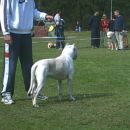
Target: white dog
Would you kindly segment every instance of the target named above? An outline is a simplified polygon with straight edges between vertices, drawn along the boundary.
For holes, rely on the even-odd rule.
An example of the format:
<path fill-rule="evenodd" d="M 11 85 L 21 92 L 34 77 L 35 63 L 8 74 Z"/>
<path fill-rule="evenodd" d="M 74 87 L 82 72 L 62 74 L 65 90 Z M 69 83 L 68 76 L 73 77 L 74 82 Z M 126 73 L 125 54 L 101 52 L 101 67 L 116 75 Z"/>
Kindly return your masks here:
<path fill-rule="evenodd" d="M 107 33 L 107 37 L 109 41 L 108 42 L 108 48 L 112 50 L 115 48 L 115 50 L 118 50 L 118 46 L 115 40 L 115 35 L 113 31 L 108 31 Z"/>
<path fill-rule="evenodd" d="M 73 59 L 76 59 L 77 55 L 77 49 L 75 45 L 74 44 L 72 45 L 66 44 L 66 45 L 61 54 L 59 57 L 50 59 L 45 59 L 37 61 L 32 67 L 31 70 L 31 77 L 30 88 L 28 92 L 28 95 L 31 94 L 33 99 L 32 98 L 32 103 L 34 107 L 38 107 L 37 102 L 37 97 L 40 91 L 45 84 L 47 77 L 51 77 L 57 80 L 58 81 L 58 85 L 59 99 L 61 99 L 62 90 L 61 89 L 62 80 L 67 79 L 68 83 L 68 91 L 69 97 L 71 100 L 75 100 L 75 99 L 72 95 L 72 80 L 74 68 L 73 65 Z"/>

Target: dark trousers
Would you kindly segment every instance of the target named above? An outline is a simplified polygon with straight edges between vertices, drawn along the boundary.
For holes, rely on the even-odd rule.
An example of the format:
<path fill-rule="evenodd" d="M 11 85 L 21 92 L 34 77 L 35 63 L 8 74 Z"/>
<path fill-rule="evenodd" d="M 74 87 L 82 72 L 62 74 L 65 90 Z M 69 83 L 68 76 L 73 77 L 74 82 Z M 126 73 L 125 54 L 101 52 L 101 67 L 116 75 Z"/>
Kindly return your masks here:
<path fill-rule="evenodd" d="M 7 92 L 12 94 L 13 96 L 14 90 L 15 77 L 17 62 L 19 58 L 20 61 L 22 72 L 23 77 L 25 86 L 25 89 L 27 92 L 30 86 L 31 68 L 33 62 L 32 57 L 32 39 L 30 34 L 17 34 L 11 33 L 12 39 L 12 43 L 10 44 L 5 43 L 5 56 L 3 74 L 3 88 L 2 93 L 7 93 Z"/>
<path fill-rule="evenodd" d="M 57 37 L 56 42 L 56 48 L 64 48 L 64 42 L 65 38 L 64 33 L 64 28 L 61 26 L 56 26 L 55 32 Z"/>
<path fill-rule="evenodd" d="M 91 30 L 91 47 L 95 47 L 99 48 L 100 46 L 100 30 L 99 29 L 95 29 L 95 28 Z"/>

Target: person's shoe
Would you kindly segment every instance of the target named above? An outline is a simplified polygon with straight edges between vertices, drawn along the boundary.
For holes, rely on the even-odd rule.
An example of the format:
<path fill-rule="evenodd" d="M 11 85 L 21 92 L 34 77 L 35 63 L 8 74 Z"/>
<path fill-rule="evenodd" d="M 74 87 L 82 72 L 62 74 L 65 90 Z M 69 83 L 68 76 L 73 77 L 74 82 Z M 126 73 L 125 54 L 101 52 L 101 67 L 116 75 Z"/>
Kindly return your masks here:
<path fill-rule="evenodd" d="M 49 97 L 39 94 L 37 97 L 38 100 L 47 100 L 48 98 Z M 31 99 L 32 97 L 32 95 L 28 95 L 28 98 Z"/>
<path fill-rule="evenodd" d="M 38 100 L 47 100 L 48 98 L 49 97 L 39 94 L 37 97 Z"/>
<path fill-rule="evenodd" d="M 2 95 L 1 103 L 2 102 L 7 105 L 10 105 L 14 103 L 14 101 L 13 101 L 10 93 L 5 93 L 3 97 Z"/>

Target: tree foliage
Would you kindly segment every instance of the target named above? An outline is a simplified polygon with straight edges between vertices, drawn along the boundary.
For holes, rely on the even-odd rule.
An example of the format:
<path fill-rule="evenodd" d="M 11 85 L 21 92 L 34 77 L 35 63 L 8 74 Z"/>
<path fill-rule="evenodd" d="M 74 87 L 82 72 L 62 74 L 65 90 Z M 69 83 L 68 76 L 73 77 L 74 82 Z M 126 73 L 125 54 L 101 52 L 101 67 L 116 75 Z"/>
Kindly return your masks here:
<path fill-rule="evenodd" d="M 103 13 L 107 14 L 108 18 L 110 18 L 111 10 L 111 0 L 62 0 L 64 1 L 60 0 L 38 0 L 36 1 L 37 5 L 38 9 L 39 9 L 48 13 L 49 14 L 54 15 L 56 10 L 59 9 L 62 11 L 62 17 L 65 19 L 67 28 L 69 28 L 73 29 L 77 20 L 81 22 L 84 29 L 87 29 L 88 24 L 88 20 L 91 15 L 92 15 L 95 10 L 98 10 L 100 13 L 101 16 Z M 128 21 L 130 20 L 129 16 L 128 18 L 130 11 L 130 1 L 128 0 L 113 0 L 113 11 L 117 9 L 119 9 L 121 13 L 126 19 L 129 28 L 129 26 L 130 26 Z"/>

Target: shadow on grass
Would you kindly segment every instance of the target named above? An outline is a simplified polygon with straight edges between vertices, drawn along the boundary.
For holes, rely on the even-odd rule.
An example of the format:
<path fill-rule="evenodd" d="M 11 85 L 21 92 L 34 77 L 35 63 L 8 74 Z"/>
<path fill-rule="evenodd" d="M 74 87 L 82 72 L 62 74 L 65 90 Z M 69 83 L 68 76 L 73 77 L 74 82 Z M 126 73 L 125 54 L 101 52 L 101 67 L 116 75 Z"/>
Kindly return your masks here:
<path fill-rule="evenodd" d="M 58 96 L 51 96 L 53 97 L 48 97 L 48 99 L 46 100 L 40 101 L 42 100 L 37 100 L 38 103 L 41 107 L 47 105 L 48 103 L 48 105 L 64 103 L 71 102 L 71 99 L 70 101 L 68 96 L 63 96 L 61 101 L 60 99 L 59 101 Z M 107 97 L 115 95 L 115 93 L 93 93 L 91 94 L 80 94 L 72 95 L 76 98 L 76 102 L 77 101 L 88 99 L 96 98 Z M 28 102 L 32 102 L 31 98 L 23 98 L 21 99 L 17 99 L 14 101 L 19 102 L 23 102 L 27 101 Z"/>
<path fill-rule="evenodd" d="M 96 98 L 107 97 L 115 95 L 115 93 L 93 93 L 91 94 L 80 94 L 72 95 L 75 97 L 76 101 L 78 101 L 88 99 Z M 41 105 L 42 106 L 44 101 L 44 104 L 46 102 L 48 104 L 55 104 L 65 102 L 70 102 L 69 98 L 67 97 L 69 96 L 63 96 L 61 102 L 59 99 L 58 101 L 58 96 L 54 96 L 52 97 L 48 97 L 48 99 L 43 101 L 38 100 L 40 106 Z M 31 101 L 32 101 L 31 98 L 32 97 L 28 98 L 24 98 L 20 99 L 20 98 L 15 100 L 16 102 Z"/>
<path fill-rule="evenodd" d="M 79 94 L 75 95 L 76 100 L 82 100 L 86 98 L 88 99 L 95 98 L 106 97 L 116 95 L 113 93 L 93 93 L 91 94 Z"/>

